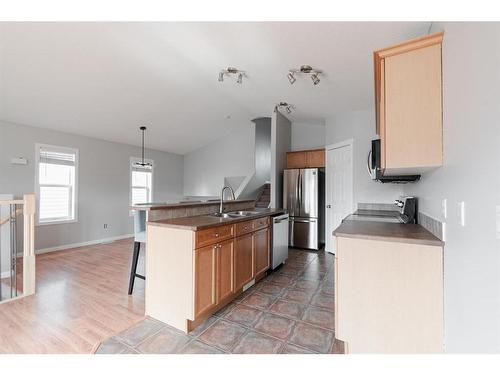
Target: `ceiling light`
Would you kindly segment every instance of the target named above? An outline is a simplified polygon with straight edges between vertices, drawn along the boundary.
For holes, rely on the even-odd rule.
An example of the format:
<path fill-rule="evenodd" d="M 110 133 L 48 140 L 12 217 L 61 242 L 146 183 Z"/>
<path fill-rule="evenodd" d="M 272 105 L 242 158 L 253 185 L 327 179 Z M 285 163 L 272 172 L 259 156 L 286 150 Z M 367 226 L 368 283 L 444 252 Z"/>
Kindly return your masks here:
<path fill-rule="evenodd" d="M 320 83 L 320 80 L 317 74 L 315 73 L 311 75 L 311 79 L 314 85 L 316 85 Z"/>
<path fill-rule="evenodd" d="M 141 161 L 139 162 L 135 162 L 134 165 L 135 167 L 142 168 L 150 169 L 152 166 L 153 165 L 149 162 L 146 162 L 144 157 L 145 153 L 145 135 L 146 127 L 144 126 L 142 126 L 139 128 L 142 133 L 142 140 L 141 155 L 142 153 Z"/>
<path fill-rule="evenodd" d="M 223 83 L 224 79 L 224 75 L 229 76 L 233 75 L 237 76 L 237 80 L 235 81 L 239 84 L 242 84 L 243 80 L 243 78 L 245 75 L 245 71 L 243 71 L 233 67 L 228 67 L 228 68 L 221 70 L 219 74 L 218 81 Z"/>
<path fill-rule="evenodd" d="M 310 65 L 303 65 L 299 67 L 301 68 L 295 69 L 290 69 L 288 74 L 287 75 L 288 81 L 289 79 L 290 84 L 293 84 L 296 80 L 296 79 L 295 75 L 306 74 L 311 76 L 312 81 L 314 85 L 320 84 L 320 80 L 319 75 L 322 74 L 322 71 L 317 69 L 312 68 Z"/>
<path fill-rule="evenodd" d="M 293 105 L 286 102 L 280 102 L 280 103 L 275 105 L 275 111 L 282 109 L 284 109 L 288 115 L 292 113 L 292 109 L 294 109 L 294 107 Z"/>

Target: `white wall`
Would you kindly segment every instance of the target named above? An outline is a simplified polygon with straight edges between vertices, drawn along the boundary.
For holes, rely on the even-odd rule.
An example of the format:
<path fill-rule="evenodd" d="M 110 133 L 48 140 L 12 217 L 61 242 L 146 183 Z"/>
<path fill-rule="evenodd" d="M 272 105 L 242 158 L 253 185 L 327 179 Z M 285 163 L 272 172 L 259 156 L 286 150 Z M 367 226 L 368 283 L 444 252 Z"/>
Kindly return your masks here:
<path fill-rule="evenodd" d="M 500 23 L 445 23 L 434 25 L 433 31 L 445 31 L 443 46 L 443 68 L 444 166 L 424 175 L 419 183 L 405 186 L 405 192 L 419 197 L 420 210 L 446 223 L 447 231 L 444 261 L 445 289 L 445 346 L 447 352 L 500 352 L 500 312 L 499 308 L 500 290 L 500 146 Z M 458 222 L 458 204 L 462 200 L 466 205 L 466 224 L 463 228 Z M 447 198 L 448 212 L 446 220 L 441 213 L 441 200 Z"/>
<path fill-rule="evenodd" d="M 275 208 L 279 208 L 283 207 L 283 201 L 282 197 L 283 193 L 283 171 L 286 167 L 286 152 L 290 151 L 291 145 L 291 122 L 283 115 L 276 110 L 273 114 L 271 124 L 271 198 L 270 207 Z"/>
<path fill-rule="evenodd" d="M 253 173 L 255 161 L 254 157 L 255 149 L 255 124 L 249 121 L 248 123 L 224 137 L 213 142 L 184 156 L 184 196 L 219 196 L 224 183 L 224 177 L 242 176 L 246 176 Z"/>
<path fill-rule="evenodd" d="M 371 148 L 371 140 L 376 138 L 375 129 L 375 118 L 374 111 L 351 111 L 340 113 L 327 120 L 326 125 L 326 144 L 329 145 L 350 139 L 354 139 L 353 150 L 354 158 L 353 162 L 354 172 L 354 195 L 353 197 L 355 206 L 359 203 L 391 203 L 403 193 L 402 185 L 390 184 L 382 184 L 371 179 L 367 171 L 367 159 L 368 153 Z"/>
<path fill-rule="evenodd" d="M 140 148 L 101 140 L 33 127 L 24 126 L 0 121 L 0 193 L 10 193 L 20 196 L 25 193 L 32 193 L 35 189 L 34 183 L 35 167 L 35 143 L 42 143 L 79 148 L 78 193 L 78 223 L 37 226 L 35 236 L 35 249 L 42 249 L 124 235 L 133 233 L 133 223 L 129 213 L 129 167 L 130 157 L 140 157 Z M 158 151 L 146 150 L 146 156 L 155 162 L 153 194 L 154 201 L 179 200 L 182 196 L 183 166 L 183 156 Z M 22 156 L 28 159 L 28 166 L 10 165 L 11 158 Z M 103 229 L 104 223 L 108 223 L 108 229 Z"/>
<path fill-rule="evenodd" d="M 321 148 L 325 146 L 325 142 L 326 128 L 324 123 L 312 123 L 296 122 L 292 122 L 291 129 L 291 150 L 294 151 L 309 149 L 314 149 Z"/>

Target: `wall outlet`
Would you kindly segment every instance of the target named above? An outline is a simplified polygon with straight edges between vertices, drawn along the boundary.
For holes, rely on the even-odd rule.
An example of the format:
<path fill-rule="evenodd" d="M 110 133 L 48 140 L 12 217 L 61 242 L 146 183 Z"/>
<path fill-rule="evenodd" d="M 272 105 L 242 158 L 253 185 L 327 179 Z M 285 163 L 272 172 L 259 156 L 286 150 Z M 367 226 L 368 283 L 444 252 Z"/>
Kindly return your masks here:
<path fill-rule="evenodd" d="M 442 206 L 441 211 L 442 209 L 442 215 L 445 220 L 447 217 L 447 200 L 446 198 L 442 200 Z"/>
<path fill-rule="evenodd" d="M 108 229 L 108 224 L 105 223 L 104 225 L 104 229 Z"/>
<path fill-rule="evenodd" d="M 465 226 L 466 222 L 465 214 L 466 216 L 465 207 L 465 203 L 464 201 L 460 201 L 461 202 L 458 202 L 459 221 L 459 223 L 461 226 Z"/>

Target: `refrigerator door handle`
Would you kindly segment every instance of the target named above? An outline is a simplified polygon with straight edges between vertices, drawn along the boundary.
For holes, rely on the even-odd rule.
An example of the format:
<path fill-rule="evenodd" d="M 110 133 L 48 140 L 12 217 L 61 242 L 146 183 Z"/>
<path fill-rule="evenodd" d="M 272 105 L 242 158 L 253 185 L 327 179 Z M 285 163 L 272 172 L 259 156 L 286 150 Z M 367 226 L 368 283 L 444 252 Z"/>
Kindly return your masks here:
<path fill-rule="evenodd" d="M 306 223 L 317 222 L 317 219 L 302 219 L 292 218 L 293 217 L 289 218 L 290 221 L 302 223 Z"/>
<path fill-rule="evenodd" d="M 302 207 L 302 171 L 299 171 L 298 184 L 298 188 L 299 194 L 298 192 L 299 206 L 299 215 L 301 215 L 300 208 L 301 207 Z"/>

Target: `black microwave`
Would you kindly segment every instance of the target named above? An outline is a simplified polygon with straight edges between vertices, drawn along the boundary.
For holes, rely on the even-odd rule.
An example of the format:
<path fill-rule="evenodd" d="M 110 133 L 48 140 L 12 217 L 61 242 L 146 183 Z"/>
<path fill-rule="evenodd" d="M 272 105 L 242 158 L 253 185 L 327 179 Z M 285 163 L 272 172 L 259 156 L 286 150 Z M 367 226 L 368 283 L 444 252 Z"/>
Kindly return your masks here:
<path fill-rule="evenodd" d="M 418 181 L 420 179 L 420 175 L 396 175 L 388 176 L 384 174 L 384 171 L 381 166 L 381 143 L 380 139 L 372 140 L 371 149 L 369 153 L 367 162 L 368 166 L 368 170 L 370 175 L 372 179 L 378 181 L 382 183 L 405 183 Z"/>

